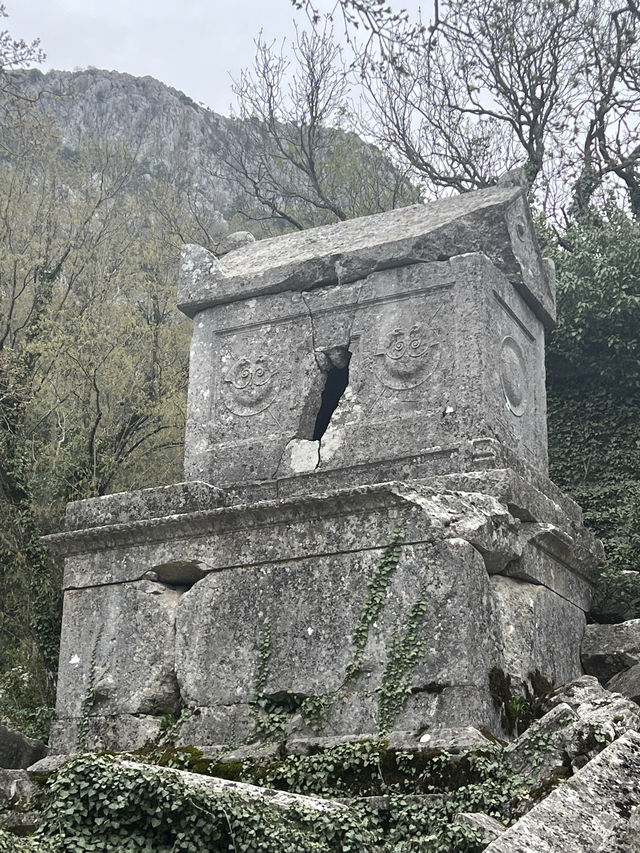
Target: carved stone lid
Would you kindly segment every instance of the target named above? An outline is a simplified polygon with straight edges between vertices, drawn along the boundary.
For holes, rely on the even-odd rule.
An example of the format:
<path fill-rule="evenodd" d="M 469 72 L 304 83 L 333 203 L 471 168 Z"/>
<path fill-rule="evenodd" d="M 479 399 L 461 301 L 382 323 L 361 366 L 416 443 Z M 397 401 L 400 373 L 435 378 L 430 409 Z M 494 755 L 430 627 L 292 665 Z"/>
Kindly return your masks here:
<path fill-rule="evenodd" d="M 377 271 L 419 262 L 444 260 L 470 252 L 483 252 L 506 275 L 546 326 L 552 325 L 555 319 L 555 297 L 552 264 L 542 259 L 524 193 L 520 188 L 497 186 L 444 199 L 263 240 L 246 245 L 219 258 L 200 246 L 185 245 L 182 252 L 178 299 L 180 309 L 191 318 L 205 308 L 266 294 L 353 282 Z"/>

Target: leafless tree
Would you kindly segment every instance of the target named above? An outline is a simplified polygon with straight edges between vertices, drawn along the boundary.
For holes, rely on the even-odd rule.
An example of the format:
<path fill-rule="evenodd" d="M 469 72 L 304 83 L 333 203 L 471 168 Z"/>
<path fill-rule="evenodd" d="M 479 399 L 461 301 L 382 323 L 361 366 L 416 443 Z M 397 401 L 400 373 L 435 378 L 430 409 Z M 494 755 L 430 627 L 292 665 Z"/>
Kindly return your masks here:
<path fill-rule="evenodd" d="M 610 191 L 623 195 L 634 215 L 640 214 L 640 126 L 640 12 L 636 0 L 480 0 L 472 4 L 459 0 L 436 1 L 432 20 L 427 27 L 375 0 L 338 0 L 330 18 L 342 20 L 355 51 L 363 85 L 365 108 L 360 129 L 412 173 L 428 194 L 467 190 L 492 184 L 498 174 L 522 162 L 534 196 L 549 216 L 561 221 L 578 216 Z M 305 9 L 312 21 L 321 18 L 312 0 L 292 0 L 294 7 Z"/>
<path fill-rule="evenodd" d="M 349 73 L 342 59 L 341 50 L 327 30 L 314 29 L 309 33 L 297 33 L 290 58 L 260 37 L 256 43 L 257 51 L 252 69 L 244 71 L 233 84 L 238 103 L 237 132 L 230 136 L 221 157 L 232 177 L 260 206 L 249 215 L 257 219 L 276 218 L 287 227 L 302 228 L 384 210 L 417 200 L 418 194 L 399 169 L 394 168 L 378 149 L 359 140 L 349 129 Z"/>
<path fill-rule="evenodd" d="M 44 61 L 45 55 L 41 49 L 39 39 L 28 42 L 23 39 L 15 39 L 7 29 L 0 29 L 0 94 L 8 94 L 15 95 L 10 81 L 7 76 L 7 72 L 18 69 L 27 67 L 32 64 Z M 0 3 L 0 19 L 8 17 L 4 3 Z"/>

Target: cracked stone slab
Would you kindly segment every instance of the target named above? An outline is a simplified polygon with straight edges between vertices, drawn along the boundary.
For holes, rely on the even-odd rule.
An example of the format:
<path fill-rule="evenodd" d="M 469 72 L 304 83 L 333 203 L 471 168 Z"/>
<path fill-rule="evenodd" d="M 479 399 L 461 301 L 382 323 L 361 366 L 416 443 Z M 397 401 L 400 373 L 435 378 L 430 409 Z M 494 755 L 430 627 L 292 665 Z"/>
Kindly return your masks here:
<path fill-rule="evenodd" d="M 524 694 L 531 686 L 532 677 L 538 670 L 552 686 L 560 685 L 579 677 L 582 673 L 579 654 L 579 646 L 586 620 L 584 611 L 577 603 L 569 601 L 544 586 L 493 574 L 490 581 L 495 608 L 501 627 L 501 634 L 498 642 L 505 664 L 505 670 L 511 674 L 514 692 Z"/>
<path fill-rule="evenodd" d="M 178 302 L 182 311 L 190 316 L 212 305 L 287 290 L 308 289 L 327 284 L 345 285 L 382 269 L 444 258 L 468 252 L 483 252 L 519 286 L 526 299 L 548 325 L 555 318 L 555 298 L 553 277 L 541 258 L 524 194 L 520 188 L 493 187 L 431 202 L 256 242 L 218 258 L 198 246 L 186 246 L 182 255 Z"/>
<path fill-rule="evenodd" d="M 537 471 L 547 472 L 544 328 L 539 318 L 508 279 L 484 254 L 459 254 L 445 261 L 421 262 L 372 273 L 345 288 L 326 286 L 308 292 L 292 290 L 249 297 L 242 292 L 234 302 L 205 308 L 195 318 L 191 352 L 184 477 L 214 483 L 222 487 L 299 475 L 309 476 L 331 470 L 347 471 L 361 465 L 382 464 L 450 447 L 452 452 L 439 461 L 445 468 L 432 473 L 460 470 L 458 457 L 469 442 L 484 440 L 515 454 Z M 336 354 L 340 363 L 348 363 L 348 383 L 323 437 L 313 433 L 330 367 L 335 365 Z M 281 465 L 291 442 L 322 439 L 318 466 Z M 496 449 L 487 445 L 483 467 L 497 466 Z"/>
<path fill-rule="evenodd" d="M 58 753 L 51 754 L 29 766 L 26 771 L 30 777 L 35 779 L 44 778 L 57 770 L 77 755 L 79 753 Z"/>
<path fill-rule="evenodd" d="M 124 525 L 105 526 L 49 536 L 45 539 L 67 554 L 63 586 L 68 590 L 115 583 L 148 580 L 188 588 L 213 571 L 240 566 L 247 568 L 276 560 L 308 557 L 330 553 L 338 542 L 340 551 L 355 552 L 383 546 L 386 528 L 379 526 L 380 512 L 388 511 L 406 523 L 406 542 L 417 542 L 458 537 L 470 542 L 482 555 L 488 572 L 520 575 L 542 589 L 547 587 L 584 611 L 587 607 L 592 579 L 583 575 L 584 564 L 572 555 L 574 536 L 562 539 L 563 551 L 559 556 L 539 548 L 539 525 L 516 519 L 498 498 L 487 493 L 438 490 L 427 484 L 390 483 L 344 490 L 318 497 L 305 497 L 228 507 Z M 544 572 L 539 571 L 539 560 L 543 560 Z M 580 673 L 565 672 L 567 679 Z"/>
<path fill-rule="evenodd" d="M 486 848 L 486 853 L 568 853 L 601 853 L 612 850 L 627 853 L 637 852 L 637 822 L 631 833 L 631 822 L 637 820 L 637 811 L 640 805 L 640 733 L 629 731 L 609 746 L 522 818 Z"/>
<path fill-rule="evenodd" d="M 207 746 L 242 743 L 256 729 L 253 713 L 260 645 L 269 631 L 269 671 L 263 684 L 265 695 L 298 697 L 336 692 L 324 736 L 356 735 L 378 730 L 378 691 L 395 631 L 405 631 L 409 612 L 422 594 L 427 605 L 420 633 L 424 647 L 412 673 L 412 690 L 397 720 L 398 729 L 432 732 L 443 727 L 484 726 L 505 737 L 489 686 L 489 671 L 498 666 L 518 685 L 536 671 L 555 684 L 580 673 L 578 652 L 584 626 L 584 611 L 545 586 L 495 574 L 518 562 L 526 569 L 528 542 L 540 532 L 537 523 L 516 519 L 496 496 L 479 492 L 443 491 L 423 483 L 389 483 L 312 496 L 217 509 L 62 534 L 64 542 L 86 540 L 67 560 L 64 623 L 59 682 L 59 718 L 78 720 L 91 686 L 91 717 L 163 714 L 177 707 L 178 694 L 199 712 L 182 725 L 181 742 Z M 400 525 L 404 531 L 401 563 L 389 581 L 383 607 L 369 630 L 358 683 L 343 685 L 352 650 L 352 635 L 367 600 L 368 583 L 393 533 Z M 190 560 L 207 570 L 190 588 L 172 589 L 158 582 L 126 580 L 149 566 L 175 566 L 187 561 L 187 546 Z M 309 731 L 289 731 L 291 737 L 309 736 Z M 63 751 L 74 747 L 66 742 L 55 747 Z M 557 570 L 569 571 L 569 558 Z"/>
<path fill-rule="evenodd" d="M 561 717 L 565 715 L 568 706 L 577 717 L 565 725 L 557 726 L 552 733 L 543 736 L 543 748 L 540 754 L 543 763 L 553 762 L 555 749 L 561 759 L 556 770 L 576 770 L 582 767 L 595 756 L 608 744 L 616 740 L 628 731 L 640 731 L 640 708 L 623 695 L 605 690 L 593 676 L 583 676 L 551 693 L 544 700 L 545 707 L 551 708 L 550 712 L 537 723 L 543 726 L 546 719 L 557 720 L 558 708 L 562 709 Z M 523 736 L 526 745 L 528 730 Z M 531 728 L 536 732 L 535 723 Z"/>
<path fill-rule="evenodd" d="M 582 721 L 598 731 L 607 740 L 612 741 L 630 729 L 640 731 L 640 707 L 634 702 L 619 693 L 610 692 L 601 686 L 594 676 L 584 676 L 562 686 L 546 697 L 546 706 L 551 708 L 564 702 L 575 710 Z"/>
<path fill-rule="evenodd" d="M 159 767 L 148 764 L 141 764 L 131 761 L 123 761 L 121 766 L 142 772 L 155 772 L 161 777 L 178 780 L 188 787 L 197 788 L 202 788 L 217 794 L 230 793 L 267 804 L 281 811 L 286 811 L 292 808 L 309 810 L 324 813 L 347 811 L 347 805 L 335 801 L 282 791 L 278 791 L 232 780 L 206 776 L 186 771 L 165 767 Z"/>

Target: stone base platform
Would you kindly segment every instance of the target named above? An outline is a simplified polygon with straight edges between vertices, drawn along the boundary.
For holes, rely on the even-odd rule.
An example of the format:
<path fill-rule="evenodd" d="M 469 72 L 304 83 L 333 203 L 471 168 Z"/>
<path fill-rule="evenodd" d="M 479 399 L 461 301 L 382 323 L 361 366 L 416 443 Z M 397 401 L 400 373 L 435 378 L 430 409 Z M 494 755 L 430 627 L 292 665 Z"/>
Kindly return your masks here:
<path fill-rule="evenodd" d="M 513 732 L 515 696 L 524 696 L 545 685 L 562 684 L 581 675 L 580 646 L 601 546 L 582 525 L 580 510 L 542 476 L 532 485 L 509 468 L 331 489 L 320 495 L 287 494 L 281 481 L 277 498 L 265 499 L 263 486 L 244 487 L 242 497 L 198 482 L 95 499 L 68 506 L 67 531 L 45 539 L 65 557 L 65 593 L 57 708 L 51 751 L 134 749 L 157 738 L 169 714 L 180 717 L 178 741 L 205 748 L 232 747 L 256 740 L 351 737 L 472 726 L 508 740 Z"/>

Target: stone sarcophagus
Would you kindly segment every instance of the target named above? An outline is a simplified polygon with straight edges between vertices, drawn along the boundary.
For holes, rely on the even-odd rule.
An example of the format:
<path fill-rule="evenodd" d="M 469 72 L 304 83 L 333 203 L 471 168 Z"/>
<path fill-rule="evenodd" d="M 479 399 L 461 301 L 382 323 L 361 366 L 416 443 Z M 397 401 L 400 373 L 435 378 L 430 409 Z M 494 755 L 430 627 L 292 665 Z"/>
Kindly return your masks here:
<path fill-rule="evenodd" d="M 404 732 L 416 738 L 472 726 L 508 738 L 513 728 L 513 698 L 581 675 L 579 651 L 600 546 L 583 526 L 579 508 L 547 479 L 544 330 L 554 319 L 553 269 L 541 259 L 524 197 L 518 188 L 496 188 L 247 245 L 218 259 L 200 247 L 184 247 L 178 303 L 194 319 L 184 483 L 69 504 L 65 531 L 46 540 L 65 556 L 65 597 L 54 749 L 139 747 L 158 737 L 164 717 L 180 713 L 177 741 L 210 750 L 276 739 L 296 750 L 295 741 Z"/>
<path fill-rule="evenodd" d="M 553 272 L 539 257 L 527 208 L 519 190 L 497 189 L 255 243 L 218 261 L 199 246 L 185 248 L 179 306 L 194 319 L 185 464 L 185 476 L 226 488 L 257 481 L 270 481 L 308 472 L 340 472 L 339 482 L 362 483 L 474 468 L 478 459 L 516 456 L 541 471 L 547 471 L 544 371 L 544 328 L 554 315 Z M 318 489 L 317 476 L 308 487 Z"/>

